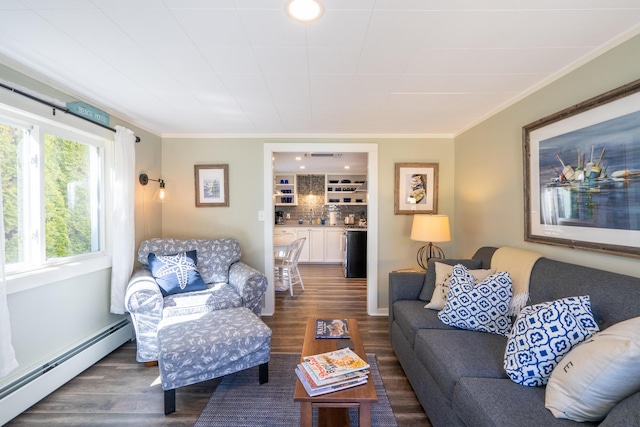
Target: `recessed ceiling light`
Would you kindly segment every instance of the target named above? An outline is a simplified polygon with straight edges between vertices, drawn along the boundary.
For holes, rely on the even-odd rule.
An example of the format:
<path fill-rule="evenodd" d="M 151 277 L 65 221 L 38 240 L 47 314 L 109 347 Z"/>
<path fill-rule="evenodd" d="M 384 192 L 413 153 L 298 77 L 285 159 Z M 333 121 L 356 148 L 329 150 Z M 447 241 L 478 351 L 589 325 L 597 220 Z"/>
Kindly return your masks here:
<path fill-rule="evenodd" d="M 305 169 L 305 166 L 303 165 L 299 167 L 301 168 L 299 169 Z"/>
<path fill-rule="evenodd" d="M 286 13 L 293 19 L 305 23 L 314 21 L 321 17 L 324 11 L 324 8 L 320 2 L 316 0 L 289 0 L 286 5 L 285 8 Z"/>
<path fill-rule="evenodd" d="M 296 159 L 294 160 L 301 161 L 302 159 L 302 158 L 298 156 L 294 158 Z"/>
<path fill-rule="evenodd" d="M 345 169 L 350 169 L 350 166 L 349 165 L 345 165 L 344 168 Z"/>

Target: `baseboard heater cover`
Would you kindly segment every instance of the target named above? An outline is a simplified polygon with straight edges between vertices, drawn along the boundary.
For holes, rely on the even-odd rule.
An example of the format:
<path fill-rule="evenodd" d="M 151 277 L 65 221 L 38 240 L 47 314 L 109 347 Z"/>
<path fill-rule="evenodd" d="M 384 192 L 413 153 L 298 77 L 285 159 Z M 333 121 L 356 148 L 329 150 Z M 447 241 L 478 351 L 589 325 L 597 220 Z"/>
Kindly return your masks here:
<path fill-rule="evenodd" d="M 94 364 L 112 351 L 133 338 L 133 332 L 132 325 L 129 319 L 124 319 L 108 327 L 71 349 L 61 354 L 44 364 L 28 372 L 0 389 L 0 425 L 3 425 Z"/>

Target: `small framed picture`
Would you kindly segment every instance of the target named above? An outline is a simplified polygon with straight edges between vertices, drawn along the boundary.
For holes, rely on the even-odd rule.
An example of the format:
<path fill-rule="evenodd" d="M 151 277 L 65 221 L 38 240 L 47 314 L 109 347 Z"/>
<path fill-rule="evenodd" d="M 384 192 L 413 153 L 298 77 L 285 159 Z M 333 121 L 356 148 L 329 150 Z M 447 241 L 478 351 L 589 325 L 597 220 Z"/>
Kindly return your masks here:
<path fill-rule="evenodd" d="M 395 193 L 394 214 L 437 214 L 438 184 L 438 163 L 395 163 Z"/>
<path fill-rule="evenodd" d="M 196 207 L 229 207 L 229 188 L 228 165 L 222 164 L 220 165 L 194 165 L 195 195 Z"/>

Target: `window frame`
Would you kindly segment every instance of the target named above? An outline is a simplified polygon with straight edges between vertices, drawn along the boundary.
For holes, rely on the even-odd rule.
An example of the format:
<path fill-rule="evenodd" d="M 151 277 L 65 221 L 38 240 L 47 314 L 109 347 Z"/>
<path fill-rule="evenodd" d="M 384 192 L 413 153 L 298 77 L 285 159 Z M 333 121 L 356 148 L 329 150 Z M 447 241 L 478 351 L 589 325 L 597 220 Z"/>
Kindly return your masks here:
<path fill-rule="evenodd" d="M 0 98 L 0 118 L 7 124 L 22 127 L 30 130 L 32 138 L 37 137 L 39 141 L 38 170 L 39 179 L 37 183 L 40 193 L 40 205 L 38 215 L 39 244 L 34 245 L 39 252 L 37 266 L 24 266 L 20 269 L 11 269 L 5 272 L 8 294 L 19 292 L 98 271 L 111 268 L 111 213 L 113 209 L 112 185 L 113 181 L 114 135 L 110 130 L 102 128 L 69 115 L 60 113 L 51 115 L 52 109 L 12 93 L 1 93 Z M 98 147 L 102 160 L 99 173 L 99 178 L 102 184 L 98 198 L 100 213 L 98 231 L 100 238 L 100 249 L 94 252 L 46 260 L 44 202 L 44 137 L 45 133 Z M 30 227 L 26 233 L 32 233 Z"/>

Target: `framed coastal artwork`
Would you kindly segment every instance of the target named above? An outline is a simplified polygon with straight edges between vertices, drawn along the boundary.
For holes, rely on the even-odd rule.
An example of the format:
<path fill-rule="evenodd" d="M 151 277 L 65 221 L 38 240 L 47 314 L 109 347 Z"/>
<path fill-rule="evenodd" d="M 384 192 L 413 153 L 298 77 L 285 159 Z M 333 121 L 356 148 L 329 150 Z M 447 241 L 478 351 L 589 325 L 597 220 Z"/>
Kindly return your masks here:
<path fill-rule="evenodd" d="M 229 207 L 229 190 L 228 165 L 223 164 L 217 165 L 194 165 L 195 197 L 196 207 Z"/>
<path fill-rule="evenodd" d="M 438 163 L 395 163 L 395 177 L 394 214 L 437 214 L 438 203 Z"/>
<path fill-rule="evenodd" d="M 525 240 L 535 242 L 640 258 L 640 79 L 527 125 L 523 129 L 525 217 Z"/>

